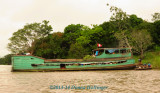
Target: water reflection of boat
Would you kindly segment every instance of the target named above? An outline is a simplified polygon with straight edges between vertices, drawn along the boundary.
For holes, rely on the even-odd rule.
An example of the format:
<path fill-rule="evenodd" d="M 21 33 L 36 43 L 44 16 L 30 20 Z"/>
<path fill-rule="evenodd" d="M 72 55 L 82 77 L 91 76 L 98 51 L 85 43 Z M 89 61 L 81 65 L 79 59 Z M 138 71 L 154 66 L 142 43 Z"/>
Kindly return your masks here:
<path fill-rule="evenodd" d="M 100 48 L 93 50 L 93 54 L 95 58 L 94 59 L 86 60 L 85 61 L 82 59 L 46 59 L 39 57 L 38 57 L 31 55 L 16 55 L 12 57 L 12 70 L 15 71 L 61 71 L 78 70 L 104 70 L 121 69 L 131 69 L 135 68 L 135 61 L 132 57 L 132 53 L 129 51 L 132 49 L 128 48 Z"/>

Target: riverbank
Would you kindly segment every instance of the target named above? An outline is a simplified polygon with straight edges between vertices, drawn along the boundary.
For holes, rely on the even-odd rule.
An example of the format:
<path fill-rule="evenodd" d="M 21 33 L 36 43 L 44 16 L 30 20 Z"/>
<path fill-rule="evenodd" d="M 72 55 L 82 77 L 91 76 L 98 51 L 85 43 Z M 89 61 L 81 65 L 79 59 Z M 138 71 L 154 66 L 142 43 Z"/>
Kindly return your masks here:
<path fill-rule="evenodd" d="M 142 58 L 142 62 L 143 64 L 146 63 L 151 63 L 153 69 L 160 69 L 160 52 L 158 51 L 156 52 L 147 52 L 143 55 L 145 56 L 143 60 Z M 136 61 L 137 64 L 139 58 L 141 57 L 138 56 L 134 56 L 134 58 Z"/>

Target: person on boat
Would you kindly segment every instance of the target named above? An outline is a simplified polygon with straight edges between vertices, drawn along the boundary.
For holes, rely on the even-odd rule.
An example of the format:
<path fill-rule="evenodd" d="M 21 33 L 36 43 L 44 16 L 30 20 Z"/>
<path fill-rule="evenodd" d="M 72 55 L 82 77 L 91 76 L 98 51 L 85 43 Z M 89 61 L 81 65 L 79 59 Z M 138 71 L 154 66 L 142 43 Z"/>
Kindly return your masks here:
<path fill-rule="evenodd" d="M 148 68 L 151 68 L 151 64 L 149 62 L 148 64 Z"/>
<path fill-rule="evenodd" d="M 96 51 L 95 56 L 98 56 L 99 52 L 100 51 Z"/>
<path fill-rule="evenodd" d="M 145 62 L 144 64 L 144 68 L 147 68 L 147 64 Z"/>
<path fill-rule="evenodd" d="M 29 51 L 27 54 L 26 52 L 26 55 L 30 55 Z"/>
<path fill-rule="evenodd" d="M 142 64 L 141 59 L 138 59 L 139 65 L 141 65 Z"/>
<path fill-rule="evenodd" d="M 21 55 L 25 55 L 24 51 L 23 53 L 22 51 Z"/>

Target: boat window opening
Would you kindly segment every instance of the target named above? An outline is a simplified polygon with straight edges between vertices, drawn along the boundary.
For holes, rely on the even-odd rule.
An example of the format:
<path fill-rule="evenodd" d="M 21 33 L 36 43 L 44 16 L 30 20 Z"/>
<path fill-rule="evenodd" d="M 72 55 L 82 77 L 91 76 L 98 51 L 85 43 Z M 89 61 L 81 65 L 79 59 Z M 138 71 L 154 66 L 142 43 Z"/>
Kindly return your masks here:
<path fill-rule="evenodd" d="M 66 67 L 66 65 L 64 64 L 60 64 L 60 68 L 63 69 L 67 68 Z"/>
<path fill-rule="evenodd" d="M 108 50 L 105 50 L 105 54 L 110 54 Z"/>
<path fill-rule="evenodd" d="M 31 66 L 36 67 L 37 67 L 37 64 L 31 64 Z"/>
<path fill-rule="evenodd" d="M 91 63 L 91 65 L 95 65 L 95 63 Z"/>
<path fill-rule="evenodd" d="M 44 64 L 47 66 L 60 66 L 57 64 Z"/>
<path fill-rule="evenodd" d="M 119 50 L 115 50 L 115 52 L 113 53 L 118 54 L 119 52 Z"/>
<path fill-rule="evenodd" d="M 107 50 L 105 50 L 105 54 L 115 54 L 119 53 L 119 50 L 111 49 Z"/>
<path fill-rule="evenodd" d="M 100 65 L 113 64 L 119 64 L 127 62 L 126 60 L 121 60 L 123 61 L 116 61 L 110 62 L 106 62 L 98 63 L 100 62 L 96 63 L 92 63 L 82 64 L 78 63 L 74 64 L 60 64 L 60 67 L 61 69 L 65 69 L 67 65 L 68 66 L 73 66 L 71 65 L 81 66 L 94 65 Z M 59 66 L 59 65 L 47 64 L 45 65 L 48 66 Z M 36 64 L 37 65 L 33 64 L 31 65 L 35 67 L 36 66 L 38 65 Z"/>
<path fill-rule="evenodd" d="M 127 53 L 130 53 L 130 49 L 127 49 Z"/>
<path fill-rule="evenodd" d="M 120 53 L 126 53 L 126 49 L 122 49 L 121 51 L 120 49 Z"/>
<path fill-rule="evenodd" d="M 127 61 L 121 61 L 123 63 Z"/>
<path fill-rule="evenodd" d="M 127 61 L 118 61 L 116 62 L 111 62 L 101 63 L 104 64 L 116 64 L 125 63 Z"/>
<path fill-rule="evenodd" d="M 95 54 L 95 56 L 98 56 L 99 51 L 96 51 Z"/>
<path fill-rule="evenodd" d="M 94 54 L 96 55 L 94 56 L 96 56 L 100 55 L 104 53 L 104 50 L 96 50 Z"/>
<path fill-rule="evenodd" d="M 103 54 L 104 52 L 104 50 L 99 50 L 99 55 Z"/>
<path fill-rule="evenodd" d="M 123 61 L 116 61 L 110 62 L 106 62 L 98 63 L 100 62 L 96 63 L 89 63 L 85 64 L 87 63 L 82 64 L 78 63 L 79 64 L 75 63 L 77 64 L 60 64 L 61 69 L 65 69 L 67 67 L 65 66 L 70 66 L 74 65 L 77 66 L 81 66 L 94 65 L 100 65 L 113 64 L 119 64 L 127 62 L 126 60 L 121 60 Z"/>
<path fill-rule="evenodd" d="M 119 61 L 107 62 L 102 62 L 98 63 L 100 62 L 94 63 L 88 63 L 80 64 L 82 63 L 69 64 L 61 64 L 59 65 L 55 64 L 57 65 L 53 64 L 46 64 L 46 66 L 60 66 L 61 69 L 65 69 L 67 67 L 65 66 L 70 66 L 74 65 L 77 66 L 81 66 L 94 65 L 101 65 L 114 64 L 119 64 L 127 62 L 126 60 L 121 60 L 123 61 Z M 32 64 L 32 66 L 36 67 L 38 65 L 36 64 Z"/>

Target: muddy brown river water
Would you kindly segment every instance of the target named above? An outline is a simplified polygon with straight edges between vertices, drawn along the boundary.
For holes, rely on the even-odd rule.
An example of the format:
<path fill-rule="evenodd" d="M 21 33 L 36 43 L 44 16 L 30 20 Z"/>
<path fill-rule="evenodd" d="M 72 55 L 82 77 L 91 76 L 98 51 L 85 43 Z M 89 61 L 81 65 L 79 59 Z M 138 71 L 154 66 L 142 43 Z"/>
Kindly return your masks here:
<path fill-rule="evenodd" d="M 79 71 L 59 72 L 11 72 L 11 66 L 9 65 L 0 65 L 0 93 L 160 93 L 160 70 L 145 70 L 141 71 L 131 70 L 119 70 L 99 71 Z"/>

